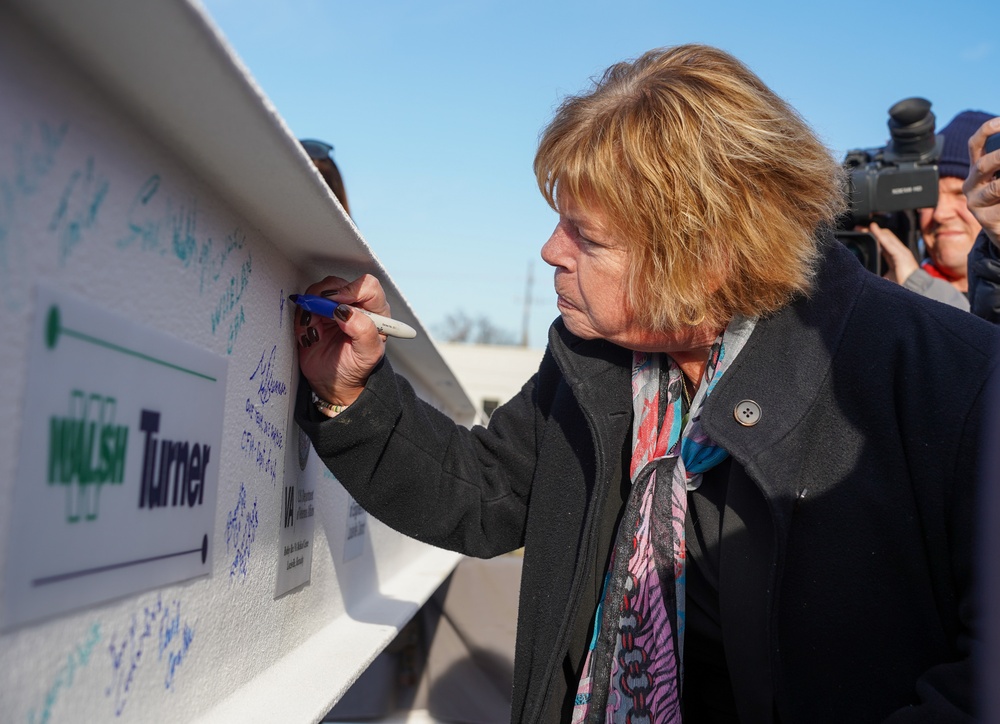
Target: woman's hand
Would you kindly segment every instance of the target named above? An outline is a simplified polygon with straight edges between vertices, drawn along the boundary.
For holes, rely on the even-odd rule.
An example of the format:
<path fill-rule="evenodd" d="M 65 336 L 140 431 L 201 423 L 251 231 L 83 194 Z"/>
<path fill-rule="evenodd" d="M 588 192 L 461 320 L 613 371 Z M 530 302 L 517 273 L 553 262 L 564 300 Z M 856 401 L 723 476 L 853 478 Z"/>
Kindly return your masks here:
<path fill-rule="evenodd" d="M 335 311 L 333 320 L 296 308 L 295 331 L 298 343 L 300 368 L 316 395 L 329 403 L 346 406 L 354 402 L 362 391 L 371 372 L 384 355 L 385 337 L 377 332 L 374 323 L 365 315 L 350 309 L 347 305 L 358 307 L 387 317 L 391 314 L 383 290 L 377 278 L 366 274 L 351 282 L 332 275 L 306 289 L 307 294 L 323 296 L 341 304 Z"/>
<path fill-rule="evenodd" d="M 969 210 L 978 221 L 994 245 L 1000 248 L 1000 179 L 994 177 L 1000 170 L 1000 151 L 984 155 L 984 146 L 987 136 L 1000 132 L 1000 117 L 985 122 L 971 137 L 969 141 L 970 167 L 969 174 L 963 185 Z"/>

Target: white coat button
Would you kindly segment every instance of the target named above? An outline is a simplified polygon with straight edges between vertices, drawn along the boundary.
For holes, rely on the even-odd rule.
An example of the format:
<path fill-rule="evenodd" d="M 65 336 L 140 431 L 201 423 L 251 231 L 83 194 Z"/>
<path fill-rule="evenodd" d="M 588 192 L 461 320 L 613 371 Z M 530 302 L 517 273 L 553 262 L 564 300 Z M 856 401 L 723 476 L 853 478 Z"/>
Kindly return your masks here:
<path fill-rule="evenodd" d="M 743 400 L 737 404 L 734 410 L 734 417 L 742 426 L 754 426 L 760 421 L 762 414 L 762 410 L 758 403 L 752 400 Z"/>

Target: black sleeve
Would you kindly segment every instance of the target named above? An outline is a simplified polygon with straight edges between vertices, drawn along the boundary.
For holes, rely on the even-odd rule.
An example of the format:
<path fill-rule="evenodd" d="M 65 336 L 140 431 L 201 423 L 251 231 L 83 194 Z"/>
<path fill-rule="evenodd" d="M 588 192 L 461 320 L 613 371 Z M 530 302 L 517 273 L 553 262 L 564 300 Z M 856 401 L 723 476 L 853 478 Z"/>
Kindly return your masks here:
<path fill-rule="evenodd" d="M 997 249 L 990 241 L 985 232 L 981 231 L 969 255 L 968 267 L 969 300 L 972 313 L 992 323 L 1000 323 L 1000 254 Z"/>
<path fill-rule="evenodd" d="M 407 381 L 394 373 L 386 358 L 374 371 L 359 399 L 334 419 L 320 415 L 311 403 L 309 385 L 303 378 L 296 404 L 296 420 L 312 441 L 320 458 L 354 497 L 370 513 L 394 529 L 423 542 L 477 557 L 492 557 L 523 546 L 529 494 L 535 466 L 539 413 L 533 377 L 516 397 L 493 412 L 488 429 L 480 426 L 468 430 L 419 399 Z"/>

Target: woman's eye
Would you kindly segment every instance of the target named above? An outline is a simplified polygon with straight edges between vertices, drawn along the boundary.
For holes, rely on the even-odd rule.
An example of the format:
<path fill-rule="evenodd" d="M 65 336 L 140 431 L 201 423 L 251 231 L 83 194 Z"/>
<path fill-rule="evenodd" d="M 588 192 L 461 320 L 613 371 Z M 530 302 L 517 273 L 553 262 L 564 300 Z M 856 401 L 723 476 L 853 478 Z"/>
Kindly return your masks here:
<path fill-rule="evenodd" d="M 571 224 L 572 236 L 580 242 L 584 244 L 591 245 L 597 245 L 594 241 L 583 234 L 579 227 Z"/>
<path fill-rule="evenodd" d="M 596 241 L 582 234 L 578 229 L 577 236 L 578 240 L 579 238 L 580 243 L 588 247 L 596 249 L 604 248 L 607 246 L 605 243 Z"/>
<path fill-rule="evenodd" d="M 582 245 L 593 248 L 601 248 L 605 245 L 594 240 L 585 235 L 577 225 L 566 218 L 564 222 L 567 234 L 573 239 Z"/>

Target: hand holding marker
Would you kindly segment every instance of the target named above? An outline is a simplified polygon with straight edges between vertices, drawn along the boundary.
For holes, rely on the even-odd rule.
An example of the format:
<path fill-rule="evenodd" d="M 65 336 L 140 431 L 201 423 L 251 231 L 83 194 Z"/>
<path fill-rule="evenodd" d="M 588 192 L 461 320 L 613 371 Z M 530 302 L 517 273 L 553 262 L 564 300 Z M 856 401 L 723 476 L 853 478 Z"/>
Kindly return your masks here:
<path fill-rule="evenodd" d="M 409 339 L 416 337 L 416 331 L 406 324 L 390 318 L 382 316 L 358 307 L 351 307 L 351 309 L 358 311 L 372 319 L 378 332 L 385 335 L 403 339 Z M 291 294 L 288 299 L 305 310 L 323 317 L 333 318 L 335 309 L 341 304 L 325 297 L 306 294 Z"/>

